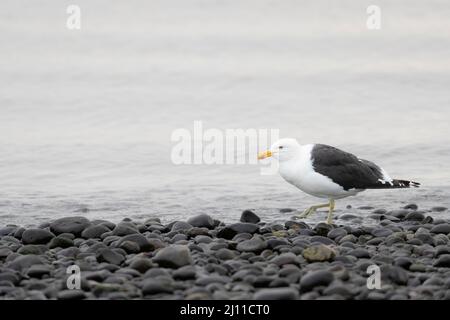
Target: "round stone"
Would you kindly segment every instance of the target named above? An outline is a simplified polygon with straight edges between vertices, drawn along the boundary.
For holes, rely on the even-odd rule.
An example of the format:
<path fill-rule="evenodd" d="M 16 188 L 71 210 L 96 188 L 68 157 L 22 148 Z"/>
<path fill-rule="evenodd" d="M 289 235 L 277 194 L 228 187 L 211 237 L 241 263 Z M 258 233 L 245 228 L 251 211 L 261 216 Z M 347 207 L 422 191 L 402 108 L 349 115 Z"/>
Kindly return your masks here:
<path fill-rule="evenodd" d="M 67 217 L 58 219 L 54 221 L 50 224 L 50 231 L 57 235 L 64 233 L 71 233 L 76 236 L 80 236 L 83 230 L 87 228 L 90 224 L 89 220 L 84 217 L 79 217 Z"/>
<path fill-rule="evenodd" d="M 329 271 L 323 270 L 320 270 L 316 271 L 311 271 L 309 272 L 301 278 L 300 284 L 300 288 L 301 292 L 306 292 L 310 291 L 316 287 L 321 286 L 328 286 L 334 279 L 334 274 Z"/>
<path fill-rule="evenodd" d="M 450 268 L 450 254 L 442 254 L 434 264 L 435 268 L 436 267 Z"/>
<path fill-rule="evenodd" d="M 431 233 L 438 234 L 450 234 L 450 224 L 446 223 L 442 223 L 444 224 L 439 224 L 433 227 L 430 231 Z"/>
<path fill-rule="evenodd" d="M 162 293 L 172 293 L 174 290 L 173 284 L 173 280 L 165 277 L 160 277 L 158 278 L 151 279 L 146 279 L 143 284 L 142 293 L 145 295 L 152 295 Z"/>
<path fill-rule="evenodd" d="M 39 256 L 30 254 L 31 255 L 19 256 L 17 257 L 13 260 L 7 265 L 9 268 L 17 271 L 21 271 L 29 269 L 31 266 L 36 265 L 43 264 L 42 260 Z"/>
<path fill-rule="evenodd" d="M 329 247 L 322 244 L 318 244 L 320 245 L 313 245 L 308 247 L 303 250 L 302 254 L 305 259 L 309 262 L 319 262 L 328 261 L 332 260 L 335 256 L 335 252 L 330 248 Z"/>
<path fill-rule="evenodd" d="M 116 225 L 112 232 L 113 235 L 120 236 L 124 236 L 132 234 L 136 234 L 140 232 L 139 231 L 136 226 L 132 223 L 130 222 L 122 221 Z"/>
<path fill-rule="evenodd" d="M 243 241 L 238 244 L 236 248 L 238 251 L 245 252 L 253 252 L 258 253 L 262 251 L 267 248 L 267 244 L 264 240 L 257 236 L 256 236 L 252 238 L 253 239 Z"/>
<path fill-rule="evenodd" d="M 260 218 L 253 212 L 249 210 L 246 210 L 242 212 L 241 216 L 240 221 L 246 223 L 251 223 L 255 224 L 260 222 Z"/>
<path fill-rule="evenodd" d="M 259 231 L 259 226 L 255 224 L 249 223 L 236 223 L 231 225 L 230 225 L 223 228 L 217 233 L 217 237 L 226 239 L 231 240 L 237 234 L 242 233 L 246 233 L 253 234 Z"/>
<path fill-rule="evenodd" d="M 236 257 L 236 253 L 233 251 L 229 249 L 226 248 L 222 248 L 218 250 L 217 251 L 215 254 L 216 257 L 221 260 L 230 260 L 235 258 Z"/>
<path fill-rule="evenodd" d="M 298 292 L 293 288 L 270 288 L 268 289 L 262 289 L 256 292 L 253 297 L 254 300 L 293 300 L 298 299 Z"/>
<path fill-rule="evenodd" d="M 48 230 L 40 229 L 28 229 L 23 232 L 22 237 L 22 242 L 25 244 L 47 244 L 51 239 L 55 237 L 55 235 L 49 231 Z"/>
<path fill-rule="evenodd" d="M 413 203 L 411 204 L 409 204 L 403 207 L 405 209 L 416 210 L 418 209 L 418 205 Z"/>
<path fill-rule="evenodd" d="M 116 265 L 120 265 L 125 259 L 125 257 L 117 252 L 113 250 L 108 248 L 104 248 L 99 251 L 96 255 L 98 261 L 101 262 L 105 262 L 110 263 Z"/>
<path fill-rule="evenodd" d="M 156 247 L 151 243 L 149 241 L 146 237 L 141 234 L 140 234 L 134 233 L 136 234 L 131 234 L 124 236 L 119 240 L 117 244 L 119 247 L 125 242 L 132 242 L 136 244 L 138 248 L 138 252 L 144 252 L 151 251 L 155 250 Z"/>
<path fill-rule="evenodd" d="M 422 213 L 415 211 L 408 213 L 404 219 L 410 221 L 420 221 L 424 220 L 425 216 Z"/>
<path fill-rule="evenodd" d="M 57 299 L 62 300 L 81 300 L 86 298 L 86 294 L 83 291 L 79 290 L 64 290 L 57 293 Z"/>
<path fill-rule="evenodd" d="M 73 240 L 66 237 L 62 237 L 61 235 L 54 238 L 50 241 L 49 246 L 50 249 L 57 248 L 68 248 L 74 246 L 74 244 Z"/>
<path fill-rule="evenodd" d="M 197 276 L 195 267 L 190 265 L 186 265 L 174 271 L 173 274 L 174 279 L 179 280 L 186 280 L 195 279 L 196 277 Z"/>
<path fill-rule="evenodd" d="M 323 223 L 318 223 L 313 229 L 314 233 L 315 231 L 317 235 L 326 237 L 328 233 L 332 230 L 333 226 L 330 225 L 326 223 L 321 222 Z"/>
<path fill-rule="evenodd" d="M 375 237 L 386 237 L 394 233 L 393 232 L 393 231 L 387 228 L 376 228 L 372 230 L 371 234 Z"/>
<path fill-rule="evenodd" d="M 102 234 L 103 234 L 110 231 L 110 229 L 104 225 L 100 224 L 96 225 L 94 225 L 86 228 L 81 234 L 81 237 L 88 239 L 96 238 L 100 239 Z"/>
<path fill-rule="evenodd" d="M 193 263 L 189 248 L 183 245 L 173 245 L 159 250 L 153 259 L 153 262 L 157 263 L 160 267 L 175 268 L 179 268 L 183 266 L 188 265 Z"/>
<path fill-rule="evenodd" d="M 333 239 L 340 238 L 347 235 L 348 233 L 346 229 L 344 228 L 334 228 L 328 232 L 327 237 Z"/>
<path fill-rule="evenodd" d="M 200 214 L 189 218 L 187 221 L 187 223 L 194 227 L 204 227 L 209 229 L 213 229 L 214 227 L 214 221 L 212 217 L 206 214 Z"/>
<path fill-rule="evenodd" d="M 364 258 L 369 258 L 371 257 L 369 252 L 368 251 L 368 250 L 361 248 L 357 248 L 353 250 L 352 250 L 347 254 L 350 255 L 354 256 L 359 259 Z"/>

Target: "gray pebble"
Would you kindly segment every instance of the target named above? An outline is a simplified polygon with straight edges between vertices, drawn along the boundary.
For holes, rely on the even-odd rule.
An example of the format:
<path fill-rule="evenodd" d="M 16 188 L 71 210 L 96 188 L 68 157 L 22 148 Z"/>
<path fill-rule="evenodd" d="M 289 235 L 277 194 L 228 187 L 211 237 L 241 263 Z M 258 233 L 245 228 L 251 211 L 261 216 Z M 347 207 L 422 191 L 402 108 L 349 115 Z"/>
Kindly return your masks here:
<path fill-rule="evenodd" d="M 173 245 L 159 250 L 153 259 L 153 261 L 162 267 L 174 268 L 178 268 L 187 265 L 192 264 L 193 262 L 190 252 L 187 246 L 181 245 Z"/>
<path fill-rule="evenodd" d="M 23 243 L 26 244 L 47 244 L 51 239 L 55 237 L 55 235 L 49 231 L 48 230 L 40 229 L 29 229 L 24 231 L 21 238 Z"/>
<path fill-rule="evenodd" d="M 253 297 L 254 300 L 293 300 L 298 299 L 298 293 L 295 289 L 291 288 L 273 288 L 269 289 L 262 289 L 256 292 Z"/>
<path fill-rule="evenodd" d="M 330 271 L 324 270 L 320 270 L 316 271 L 311 271 L 309 272 L 301 278 L 300 284 L 300 288 L 301 292 L 306 292 L 310 291 L 316 287 L 321 286 L 328 286 L 334 279 L 334 275 Z"/>
<path fill-rule="evenodd" d="M 242 212 L 240 220 L 242 222 L 252 223 L 255 224 L 260 222 L 260 218 L 253 212 L 249 210 L 246 210 Z"/>

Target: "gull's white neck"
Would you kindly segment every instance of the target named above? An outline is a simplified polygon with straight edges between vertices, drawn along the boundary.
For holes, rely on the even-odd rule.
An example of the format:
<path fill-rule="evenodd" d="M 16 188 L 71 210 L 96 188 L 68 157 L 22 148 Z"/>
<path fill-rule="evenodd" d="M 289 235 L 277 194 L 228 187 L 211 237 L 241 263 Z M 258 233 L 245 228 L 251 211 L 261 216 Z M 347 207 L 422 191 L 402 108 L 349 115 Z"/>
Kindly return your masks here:
<path fill-rule="evenodd" d="M 299 179 L 305 174 L 312 169 L 311 156 L 311 152 L 313 148 L 314 144 L 308 144 L 306 145 L 300 145 L 297 153 L 291 158 L 283 161 L 279 161 L 279 172 L 282 177 L 289 182 L 294 184 Z"/>

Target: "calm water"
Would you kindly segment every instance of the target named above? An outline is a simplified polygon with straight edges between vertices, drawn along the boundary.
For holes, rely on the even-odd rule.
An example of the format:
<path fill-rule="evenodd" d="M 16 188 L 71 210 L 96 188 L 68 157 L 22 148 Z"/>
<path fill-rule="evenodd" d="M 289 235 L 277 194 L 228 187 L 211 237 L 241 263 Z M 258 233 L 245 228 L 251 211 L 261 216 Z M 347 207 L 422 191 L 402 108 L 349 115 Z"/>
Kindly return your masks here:
<path fill-rule="evenodd" d="M 66 1 L 31 1 L 3 0 L 0 6 L 0 225 L 12 223 L 31 225 L 47 219 L 76 214 L 117 221 L 125 217 L 140 218 L 156 215 L 167 221 L 205 211 L 227 222 L 237 220 L 242 209 L 253 208 L 266 220 L 284 219 L 277 209 L 288 207 L 301 209 L 318 201 L 301 193 L 277 176 L 261 176 L 258 165 L 173 165 L 169 157 L 173 145 L 169 137 L 176 128 L 192 129 L 194 120 L 202 120 L 205 128 L 280 129 L 280 136 L 295 137 L 302 143 L 320 142 L 337 146 L 379 163 L 393 176 L 422 182 L 424 187 L 418 190 L 372 191 L 339 201 L 338 208 L 342 210 L 346 205 L 396 208 L 415 201 L 424 209 L 437 205 L 450 206 L 450 3 L 446 1 L 377 1 L 382 11 L 382 30 L 370 32 L 366 27 L 366 3 L 361 1 L 315 2 L 254 0 L 246 1 L 75 1 L 82 9 L 82 30 L 70 32 L 66 27 Z M 313 219 L 323 219 L 323 214 Z"/>

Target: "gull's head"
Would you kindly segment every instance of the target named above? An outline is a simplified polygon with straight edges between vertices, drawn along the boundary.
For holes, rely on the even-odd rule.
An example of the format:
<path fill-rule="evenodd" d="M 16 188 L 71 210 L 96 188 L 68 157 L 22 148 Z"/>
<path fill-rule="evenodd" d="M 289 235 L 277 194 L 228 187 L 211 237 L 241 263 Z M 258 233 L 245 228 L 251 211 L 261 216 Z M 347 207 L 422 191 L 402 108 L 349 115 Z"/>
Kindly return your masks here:
<path fill-rule="evenodd" d="M 296 139 L 290 138 L 285 138 L 277 141 L 271 146 L 270 150 L 265 151 L 258 154 L 258 159 L 264 159 L 270 157 L 276 158 L 280 161 L 286 161 L 291 159 L 295 157 L 298 153 L 300 149 L 300 145 Z"/>

